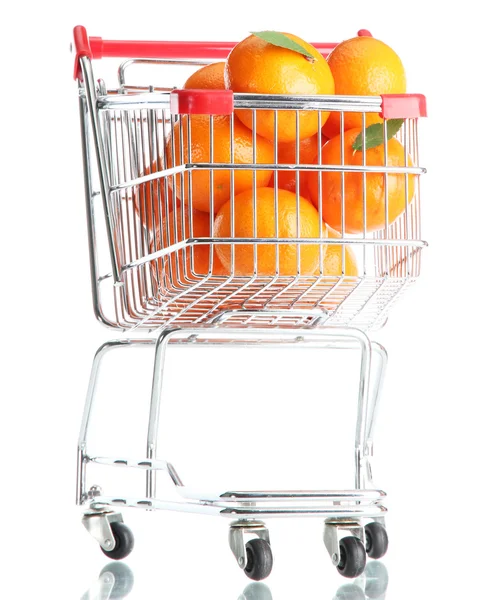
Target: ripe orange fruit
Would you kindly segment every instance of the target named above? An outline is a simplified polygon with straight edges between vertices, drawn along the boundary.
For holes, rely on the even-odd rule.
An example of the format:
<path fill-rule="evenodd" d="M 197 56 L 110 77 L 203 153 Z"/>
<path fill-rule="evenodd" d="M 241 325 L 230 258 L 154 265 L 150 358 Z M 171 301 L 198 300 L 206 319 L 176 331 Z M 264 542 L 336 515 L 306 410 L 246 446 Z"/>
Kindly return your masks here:
<path fill-rule="evenodd" d="M 234 197 L 234 237 L 250 237 L 273 238 L 276 234 L 274 188 L 257 188 L 256 209 L 257 231 L 254 230 L 253 190 L 248 190 Z M 296 194 L 283 190 L 278 190 L 278 233 L 276 237 L 287 238 L 297 237 L 297 217 Z M 319 238 L 319 214 L 312 204 L 304 198 L 300 196 L 299 207 L 300 237 Z M 250 276 L 254 273 L 254 244 L 236 244 L 234 248 L 234 275 Z M 257 275 L 276 275 L 276 246 L 272 244 L 258 244 L 257 249 Z M 297 244 L 280 244 L 279 249 L 279 275 L 297 275 Z M 300 244 L 300 274 L 311 275 L 319 266 L 319 245 Z M 214 222 L 214 237 L 231 238 L 231 221 L 230 216 L 231 202 L 227 201 L 220 209 Z M 218 244 L 216 248 L 216 252 L 225 268 L 230 271 L 232 267 L 231 245 Z"/>
<path fill-rule="evenodd" d="M 358 234 L 363 232 L 363 206 L 364 174 L 357 172 L 345 172 L 344 177 L 345 221 L 345 232 Z M 366 197 L 366 232 L 374 231 L 385 227 L 385 173 L 366 173 L 365 185 Z M 322 195 L 321 199 L 323 219 L 335 230 L 341 231 L 342 176 L 340 172 L 331 172 L 327 171 L 322 173 Z M 344 161 L 341 156 L 341 136 L 337 136 L 326 143 L 322 150 L 322 165 L 363 165 L 363 152 L 353 150 L 352 145 L 361 129 L 353 129 L 345 132 L 344 139 Z M 405 181 L 408 177 L 408 203 L 413 199 L 415 186 L 415 175 L 393 174 L 389 173 L 388 178 L 388 224 L 393 223 L 405 210 Z M 395 137 L 387 141 L 388 157 L 388 166 L 405 166 L 404 147 Z M 384 144 L 365 151 L 366 166 L 384 166 Z M 318 172 L 309 172 L 308 183 L 313 206 L 319 207 L 318 190 Z M 413 166 L 410 156 L 407 156 L 407 166 Z"/>
<path fill-rule="evenodd" d="M 330 276 L 339 276 L 343 275 L 350 276 L 358 276 L 358 269 L 356 257 L 351 247 L 345 244 L 345 258 L 344 273 L 342 261 L 343 259 L 342 245 L 327 245 L 327 248 L 323 265 L 323 275 Z M 325 237 L 333 239 L 341 238 L 341 234 L 336 231 L 325 224 L 326 229 L 325 233 Z"/>
<path fill-rule="evenodd" d="M 133 189 L 132 194 L 132 198 L 135 210 L 140 217 L 142 224 L 149 230 L 151 230 L 160 223 L 160 219 L 165 215 L 166 207 L 168 203 L 168 208 L 172 210 L 176 202 L 171 190 L 165 183 L 164 178 L 159 178 L 151 181 L 140 184 Z M 144 175 L 155 173 L 164 169 L 163 160 L 164 159 L 160 158 L 157 165 L 154 160 L 151 167 L 146 167 L 144 171 Z"/>
<path fill-rule="evenodd" d="M 238 119 L 234 118 L 234 155 L 232 161 L 230 138 L 230 116 L 213 116 L 213 157 L 210 156 L 210 117 L 206 115 L 193 115 L 182 117 L 183 161 L 180 157 L 180 120 L 174 126 L 174 160 L 173 162 L 171 135 L 167 141 L 166 149 L 167 167 L 174 166 L 184 163 L 223 163 L 250 164 L 254 162 L 253 141 L 252 131 L 243 125 Z M 231 185 L 230 170 L 213 170 L 213 189 L 210 190 L 210 169 L 193 169 L 191 174 L 192 184 L 191 194 L 189 188 L 189 175 L 186 171 L 183 176 L 183 186 L 184 202 L 188 203 L 192 199 L 193 208 L 207 212 L 211 210 L 210 191 L 214 200 L 214 212 L 218 211 L 222 204 L 229 200 L 231 195 Z M 256 136 L 256 163 L 264 164 L 273 162 L 273 144 L 260 136 Z M 252 187 L 254 180 L 254 170 L 235 170 L 234 175 L 234 193 L 236 194 Z M 272 170 L 257 170 L 256 185 L 260 187 L 267 185 L 272 174 Z M 174 175 L 176 196 L 182 199 L 182 175 Z M 189 153 L 188 134 L 189 122 L 191 139 L 190 158 Z M 172 186 L 172 177 L 169 182 Z"/>
<path fill-rule="evenodd" d="M 191 75 L 186 81 L 183 87 L 185 89 L 225 89 L 224 74 L 225 62 L 219 62 L 217 63 L 213 63 L 200 68 Z"/>
<path fill-rule="evenodd" d="M 318 153 L 318 135 L 317 134 L 299 141 L 299 152 L 298 163 L 296 160 L 296 141 L 282 143 L 278 143 L 278 163 L 282 164 L 312 164 L 317 157 Z M 295 193 L 296 189 L 296 169 L 282 171 L 278 171 L 278 187 Z M 299 194 L 309 200 L 309 192 L 307 184 L 307 176 L 308 172 L 303 170 L 299 172 Z M 273 173 L 268 187 L 274 187 L 275 181 L 275 174 Z M 321 147 L 328 140 L 321 135 Z"/>
<path fill-rule="evenodd" d="M 167 256 L 152 261 L 153 274 L 157 275 L 158 269 L 164 268 L 164 274 L 168 280 L 171 271 L 171 284 L 175 286 L 197 281 L 197 277 L 204 277 L 210 273 L 210 259 L 211 247 L 207 244 L 198 244 L 183 250 L 178 250 Z M 169 218 L 163 217 L 163 238 L 160 230 L 156 231 L 155 241 L 151 243 L 150 252 L 161 250 L 175 243 L 191 238 L 211 238 L 210 219 L 209 214 L 196 210 L 192 210 L 192 228 L 191 230 L 188 207 L 184 212 L 178 204 L 174 211 L 169 212 Z M 213 264 L 211 274 L 216 275 L 227 275 L 226 270 L 213 251 Z M 184 222 L 181 220 L 184 213 Z M 166 242 L 163 246 L 162 239 Z"/>
<path fill-rule="evenodd" d="M 314 61 L 309 60 L 300 53 L 273 45 L 254 35 L 250 36 L 236 45 L 228 56 L 225 69 L 225 82 L 227 87 L 235 92 L 269 94 L 294 94 L 301 95 L 334 94 L 334 83 L 330 68 L 324 58 L 314 47 L 295 35 L 285 34 L 314 56 Z M 278 111 L 278 141 L 287 142 L 296 140 L 296 111 Z M 318 111 L 305 111 L 301 110 L 299 114 L 299 133 L 301 140 L 311 136 L 318 131 Z M 274 112 L 269 110 L 256 110 L 256 132 L 269 139 L 274 140 Z M 252 128 L 252 111 L 245 109 L 235 111 L 237 115 L 247 127 Z M 322 113 L 321 124 L 326 121 L 329 113 Z"/>
<path fill-rule="evenodd" d="M 384 94 L 406 93 L 406 77 L 404 68 L 400 59 L 393 49 L 381 41 L 369 36 L 360 36 L 341 42 L 329 55 L 327 60 L 334 78 L 335 88 L 335 93 L 339 95 L 363 95 L 378 96 Z M 340 112 L 333 112 L 330 116 L 323 128 L 324 134 L 330 138 L 340 133 Z M 355 113 L 347 112 L 344 116 L 344 126 L 345 130 L 358 127 L 362 128 L 362 113 Z M 366 113 L 366 126 L 382 121 L 376 113 Z"/>

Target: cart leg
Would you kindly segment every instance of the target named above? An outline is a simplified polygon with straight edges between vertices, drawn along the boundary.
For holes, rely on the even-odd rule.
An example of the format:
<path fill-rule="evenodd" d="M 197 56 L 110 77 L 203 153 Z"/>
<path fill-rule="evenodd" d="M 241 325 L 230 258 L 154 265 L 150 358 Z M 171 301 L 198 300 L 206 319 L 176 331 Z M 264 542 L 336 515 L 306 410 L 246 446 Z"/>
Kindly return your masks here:
<path fill-rule="evenodd" d="M 355 441 L 355 488 L 358 490 L 365 489 L 366 457 L 366 435 L 368 427 L 369 401 L 369 393 L 371 378 L 371 343 L 366 334 L 358 330 L 353 330 L 347 335 L 359 343 L 361 351 L 361 360 L 359 390 L 357 422 Z"/>
<path fill-rule="evenodd" d="M 368 413 L 367 443 L 372 445 L 377 411 L 382 390 L 388 359 L 386 350 L 382 345 L 372 341 L 372 350 L 371 373 L 372 383 Z"/>
<path fill-rule="evenodd" d="M 371 376 L 372 382 L 370 394 L 367 423 L 366 440 L 365 465 L 362 471 L 364 478 L 364 486 L 372 490 L 375 486 L 373 482 L 371 463 L 373 455 L 374 434 L 380 400 L 387 364 L 387 353 L 384 347 L 378 343 L 372 342 Z"/>
<path fill-rule="evenodd" d="M 373 439 L 379 401 L 382 389 L 387 362 L 387 353 L 383 346 L 375 342 L 369 343 L 368 347 L 363 343 L 362 348 L 362 358 L 359 407 L 357 431 L 355 447 L 356 483 L 356 489 L 371 489 L 375 487 L 372 480 L 371 461 L 373 454 Z"/>
<path fill-rule="evenodd" d="M 112 348 L 127 346 L 131 343 L 127 340 L 114 340 L 106 343 L 99 347 L 95 354 L 90 376 L 81 426 L 79 436 L 78 447 L 77 470 L 77 481 L 76 504 L 81 505 L 89 498 L 86 489 L 86 465 L 87 461 L 86 450 L 86 446 L 87 434 L 90 422 L 94 397 L 102 359 Z"/>
<path fill-rule="evenodd" d="M 102 360 L 109 351 L 118 348 L 131 348 L 139 346 L 148 346 L 155 343 L 149 339 L 144 339 L 134 340 L 124 339 L 109 341 L 99 347 L 94 356 L 88 387 L 86 395 L 86 399 L 79 436 L 78 444 L 77 465 L 77 478 L 76 503 L 80 505 L 84 504 L 88 499 L 88 495 L 86 481 L 86 466 L 89 459 L 86 452 L 87 440 L 87 434 L 91 419 L 94 398 L 100 371 Z"/>
<path fill-rule="evenodd" d="M 156 340 L 152 388 L 149 415 L 147 445 L 147 458 L 152 461 L 156 456 L 157 443 L 161 403 L 165 353 L 171 335 L 179 329 L 164 330 Z M 156 498 L 156 472 L 153 468 L 146 472 L 146 498 L 151 500 Z M 176 479 L 179 481 L 178 474 Z M 171 467 L 174 473 L 174 469 Z"/>

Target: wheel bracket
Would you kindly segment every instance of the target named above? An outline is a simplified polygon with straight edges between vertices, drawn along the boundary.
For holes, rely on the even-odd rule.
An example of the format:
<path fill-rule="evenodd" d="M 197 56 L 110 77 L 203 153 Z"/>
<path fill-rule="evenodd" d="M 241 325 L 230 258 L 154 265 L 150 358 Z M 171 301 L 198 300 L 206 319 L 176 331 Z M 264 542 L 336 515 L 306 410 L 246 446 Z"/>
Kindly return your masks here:
<path fill-rule="evenodd" d="M 246 521 L 242 520 L 233 523 L 230 525 L 229 536 L 229 545 L 237 561 L 238 566 L 243 570 L 247 567 L 247 561 L 245 541 L 245 534 L 250 534 L 254 537 L 256 536 L 270 544 L 269 532 L 264 523 L 260 521 Z"/>
<path fill-rule="evenodd" d="M 99 544 L 102 549 L 106 551 L 111 551 L 115 549 L 116 542 L 111 527 L 111 523 L 116 522 L 124 523 L 121 513 L 117 513 L 110 511 L 101 511 L 93 510 L 83 514 L 82 522 L 84 526 L 90 534 Z"/>
<path fill-rule="evenodd" d="M 340 552 L 340 546 L 339 542 L 341 538 L 348 534 L 355 536 L 365 545 L 365 532 L 361 521 L 337 521 L 329 519 L 325 521 L 324 534 L 324 543 L 334 565 L 337 566 L 340 562 L 341 557 Z"/>

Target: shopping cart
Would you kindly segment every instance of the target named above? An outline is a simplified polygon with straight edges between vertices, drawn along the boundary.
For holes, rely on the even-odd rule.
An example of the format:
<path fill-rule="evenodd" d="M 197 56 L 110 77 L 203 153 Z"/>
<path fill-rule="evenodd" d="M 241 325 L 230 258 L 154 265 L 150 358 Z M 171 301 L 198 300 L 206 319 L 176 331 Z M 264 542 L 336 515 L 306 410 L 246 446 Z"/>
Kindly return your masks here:
<path fill-rule="evenodd" d="M 252 580 L 267 578 L 273 565 L 269 534 L 262 519 L 278 516 L 315 516 L 324 520 L 324 541 L 333 563 L 342 575 L 355 578 L 364 571 L 367 556 L 380 559 L 387 550 L 388 540 L 384 523 L 384 493 L 373 484 L 371 470 L 375 416 L 386 364 L 386 351 L 365 333 L 383 326 L 392 303 L 419 277 L 421 251 L 426 245 L 420 234 L 420 174 L 418 147 L 418 120 L 425 115 L 425 97 L 413 94 L 376 97 L 336 96 L 285 96 L 233 93 L 228 90 L 187 90 L 163 86 L 163 70 L 201 65 L 226 58 L 234 43 L 184 42 L 125 42 L 88 38 L 84 27 L 75 27 L 75 77 L 78 81 L 93 302 L 96 318 L 106 326 L 124 331 L 143 330 L 153 336 L 110 341 L 96 351 L 78 445 L 77 503 L 88 506 L 82 521 L 106 555 L 117 560 L 130 554 L 134 538 L 114 507 L 178 510 L 220 515 L 231 519 L 229 542 L 238 564 Z M 168 348 L 175 346 L 245 346 L 354 349 L 359 354 L 360 368 L 355 446 L 355 490 L 264 491 L 229 490 L 211 494 L 184 485 L 175 467 L 158 455 L 157 444 L 160 409 L 163 399 L 163 365 Z M 94 455 L 87 446 L 96 383 L 104 355 L 126 348 L 154 347 L 153 375 L 146 452 L 142 457 Z M 368 115 L 378 113 L 384 118 L 382 129 L 383 164 L 366 164 L 366 152 L 362 152 L 362 164 L 325 164 L 322 160 L 323 137 L 318 126 L 316 159 L 308 165 L 299 160 L 299 128 L 301 116 L 311 110 L 320 125 L 327 111 L 339 112 L 342 132 L 346 113 L 361 113 L 363 148 L 366 143 Z M 316 235 L 302 235 L 301 214 L 303 176 L 315 172 L 320 210 L 321 190 L 328 172 L 339 179 L 342 235 L 328 235 L 321 215 Z M 105 495 L 100 485 L 88 480 L 92 464 L 146 470 L 146 484 L 134 497 Z M 296 234 L 283 237 L 277 227 L 280 202 L 279 176 L 292 170 L 296 203 Z M 276 230 L 263 237 L 256 230 L 257 183 L 270 171 Z M 236 237 L 235 200 L 241 174 L 252 177 L 252 233 Z M 362 226 L 355 234 L 344 233 L 347 177 L 360 178 Z M 235 155 L 235 110 L 252 111 L 252 159 L 240 162 Z M 292 163 L 278 161 L 278 117 L 281 111 L 292 111 L 297 135 Z M 260 111 L 272 111 L 274 133 L 272 162 L 257 162 L 256 118 Z M 91 60 L 110 57 L 129 58 L 118 67 L 118 88 L 109 90 L 102 79 L 94 80 Z M 370 225 L 365 181 L 378 177 L 382 188 L 382 227 Z M 215 231 L 216 192 L 219 187 L 230 200 L 228 236 Z M 209 160 L 195 161 L 192 149 L 197 117 L 209 133 Z M 388 127 L 397 126 L 404 160 L 388 162 Z M 171 500 L 159 498 L 156 481 L 158 472 L 168 473 L 179 495 Z M 215 142 L 218 119 L 226 126 L 228 158 L 216 158 Z M 406 199 L 401 216 L 393 217 L 391 192 L 401 185 Z M 129 79 L 129 73 L 150 73 L 150 68 L 158 73 L 154 85 L 140 85 Z M 193 206 L 198 193 L 206 194 L 210 211 L 197 218 Z M 339 258 L 337 269 L 329 272 L 324 262 L 330 250 Z M 318 266 L 308 271 L 303 260 L 311 249 Z M 323 53 L 329 53 L 335 44 L 314 44 Z M 288 251 L 291 267 L 282 262 Z M 220 252 L 225 260 L 216 262 Z"/>

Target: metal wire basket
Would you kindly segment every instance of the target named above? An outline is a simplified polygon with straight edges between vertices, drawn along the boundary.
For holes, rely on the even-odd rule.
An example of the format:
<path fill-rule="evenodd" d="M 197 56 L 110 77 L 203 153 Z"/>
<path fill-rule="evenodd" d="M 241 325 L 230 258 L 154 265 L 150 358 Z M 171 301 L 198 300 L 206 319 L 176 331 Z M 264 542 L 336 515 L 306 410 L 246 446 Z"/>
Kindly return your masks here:
<path fill-rule="evenodd" d="M 298 325 L 327 323 L 366 330 L 381 327 L 393 302 L 420 274 L 420 251 L 425 245 L 420 233 L 420 168 L 418 146 L 418 119 L 425 114 L 424 97 L 415 94 L 398 97 L 291 96 L 236 94 L 223 90 L 180 90 L 169 87 L 137 86 L 126 81 L 128 67 L 201 65 L 226 56 L 232 44 L 184 44 L 155 47 L 126 42 L 105 42 L 91 37 L 92 47 L 106 45 L 100 55 L 142 56 L 149 52 L 169 58 L 128 60 L 119 67 L 119 87 L 108 91 L 103 81 L 94 82 L 90 53 L 78 52 L 75 73 L 80 77 L 79 91 L 94 308 L 98 319 L 110 327 L 155 329 L 170 324 L 201 324 L 219 320 L 236 326 L 246 324 L 261 326 L 283 323 Z M 313 161 L 302 163 L 301 158 L 300 115 L 315 114 L 321 126 L 328 111 L 338 111 L 342 132 L 347 113 L 360 113 L 364 148 L 369 115 L 384 115 L 383 163 L 367 164 L 367 152 L 360 152 L 361 163 L 329 164 L 322 159 L 325 139 L 318 126 Z M 295 231 L 285 238 L 279 233 L 281 176 L 292 171 L 296 218 Z M 279 161 L 278 126 L 280 111 L 293 113 L 296 135 L 291 163 Z M 246 188 L 245 179 L 252 179 L 252 232 L 238 234 L 240 216 L 235 213 L 235 195 Z M 237 157 L 238 140 L 235 110 L 252 110 L 251 155 L 246 159 Z M 258 114 L 269 110 L 273 120 L 272 158 L 259 161 L 260 147 L 268 142 L 255 133 Z M 259 224 L 258 189 L 267 186 L 272 190 L 274 219 L 271 231 Z M 340 197 L 332 227 L 341 231 L 328 238 L 325 221 L 326 177 Z M 312 205 L 319 211 L 317 231 L 304 232 L 305 182 L 309 176 L 312 182 Z M 229 235 L 219 235 L 214 226 L 219 186 L 230 207 Z M 388 118 L 404 119 L 397 136 L 404 151 L 401 160 L 389 158 Z M 194 137 L 201 127 L 208 137 L 209 155 L 198 162 L 193 151 Z M 346 220 L 351 210 L 361 213 L 359 229 L 350 233 Z M 392 194 L 401 187 L 402 204 L 397 217 Z M 379 206 L 371 205 L 368 189 L 379 188 Z M 325 264 L 327 254 L 338 257 L 329 272 Z M 215 140 L 221 133 L 223 142 L 218 154 Z M 247 256 L 247 264 L 238 269 L 240 255 Z M 196 217 L 196 203 L 207 210 Z M 308 269 L 305 256 L 315 257 Z M 342 135 L 340 157 L 345 155 Z M 376 227 L 375 210 L 381 211 Z"/>
<path fill-rule="evenodd" d="M 376 412 L 387 360 L 384 347 L 370 341 L 364 330 L 381 327 L 393 302 L 420 274 L 421 249 L 426 245 L 420 233 L 420 177 L 418 121 L 426 113 L 423 95 L 407 95 L 372 97 L 235 94 L 228 90 L 177 89 L 163 84 L 143 86 L 127 81 L 130 66 L 142 75 L 146 69 L 195 66 L 226 58 L 234 43 L 125 42 L 88 38 L 83 27 L 74 28 L 76 55 L 74 78 L 78 79 L 94 310 L 99 321 L 113 328 L 158 330 L 155 338 L 115 340 L 102 346 L 95 355 L 78 445 L 77 504 L 88 505 L 82 522 L 109 558 L 124 559 L 133 549 L 132 533 L 114 507 L 176 510 L 226 516 L 232 520 L 228 542 L 238 564 L 251 579 L 265 579 L 273 565 L 269 532 L 262 519 L 277 516 L 313 516 L 324 518 L 324 543 L 337 570 L 347 578 L 362 575 L 367 557 L 382 558 L 389 546 L 384 521 L 384 492 L 374 485 L 371 466 Z M 163 394 L 165 353 L 170 346 L 241 348 L 256 346 L 279 348 L 357 349 L 361 353 L 354 455 L 355 490 L 203 490 L 184 484 L 175 468 L 157 448 L 161 406 L 168 393 Z M 88 442 L 101 359 L 112 349 L 153 347 L 155 353 L 147 429 L 147 445 L 140 455 L 95 451 Z M 101 465 L 105 468 L 141 469 L 147 474 L 140 488 L 131 494 L 107 492 L 92 478 Z M 108 89 L 102 79 L 94 81 L 91 58 L 130 57 L 118 70 L 119 87 Z M 170 477 L 179 498 L 166 498 L 157 482 L 159 473 Z M 326 141 L 322 127 L 329 112 L 338 114 L 339 129 Z M 359 128 L 344 131 L 349 113 L 360 115 Z M 268 120 L 273 133 L 269 140 L 260 134 L 259 122 Z M 308 115 L 315 125 L 309 137 L 302 124 Z M 334 44 L 315 44 L 322 53 L 328 53 Z M 281 122 L 291 123 L 291 134 L 282 131 Z M 378 113 L 383 121 L 370 126 Z M 312 147 L 310 157 L 306 152 L 307 139 Z"/>

